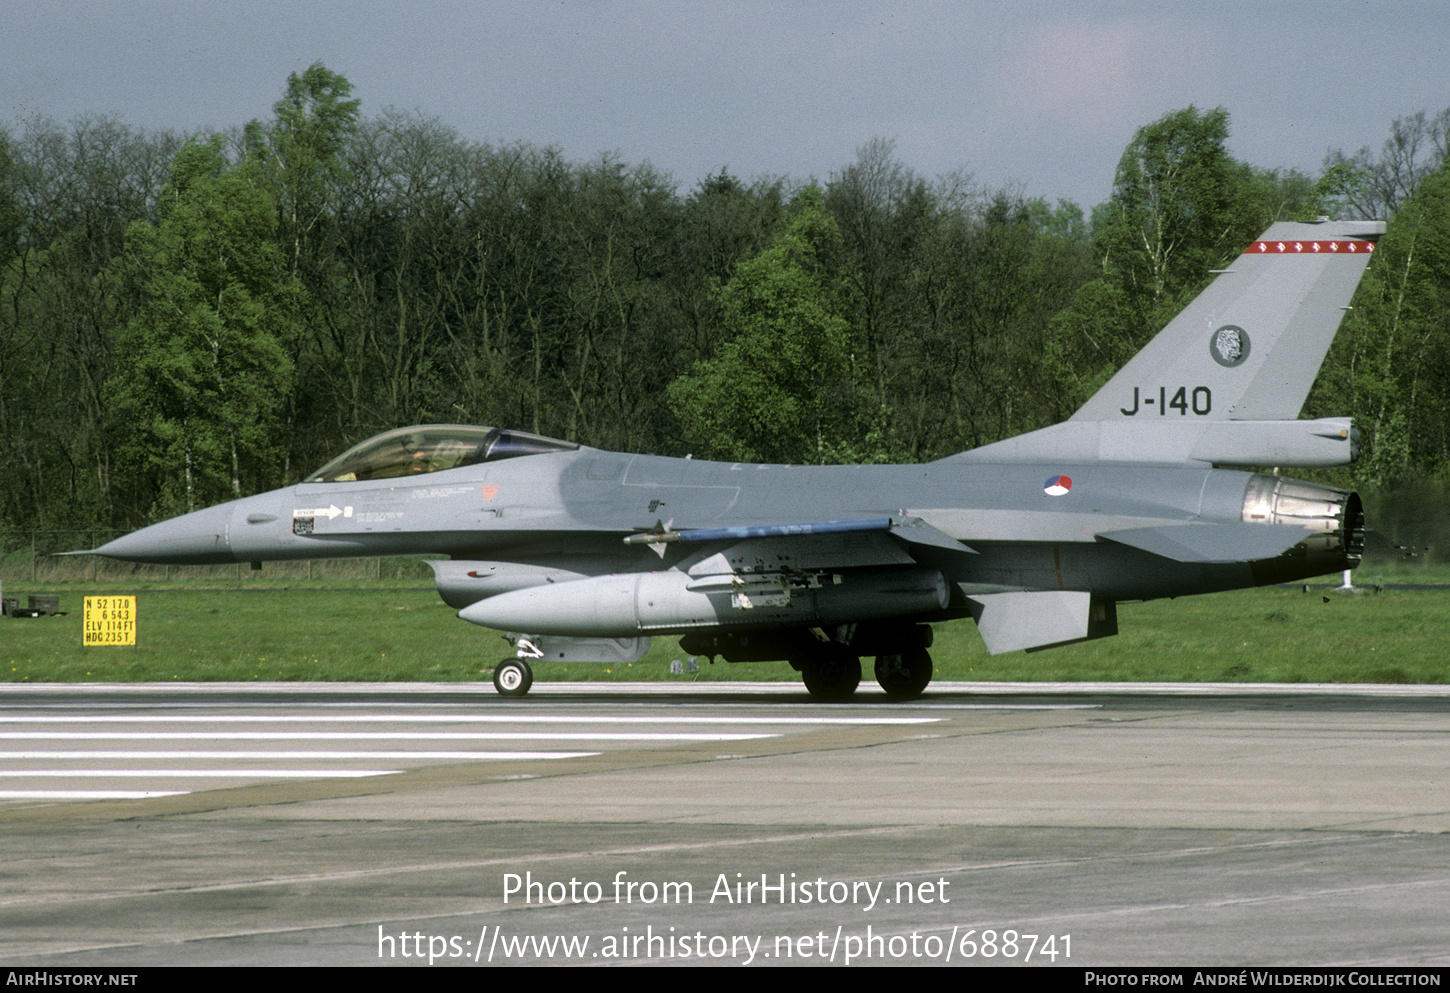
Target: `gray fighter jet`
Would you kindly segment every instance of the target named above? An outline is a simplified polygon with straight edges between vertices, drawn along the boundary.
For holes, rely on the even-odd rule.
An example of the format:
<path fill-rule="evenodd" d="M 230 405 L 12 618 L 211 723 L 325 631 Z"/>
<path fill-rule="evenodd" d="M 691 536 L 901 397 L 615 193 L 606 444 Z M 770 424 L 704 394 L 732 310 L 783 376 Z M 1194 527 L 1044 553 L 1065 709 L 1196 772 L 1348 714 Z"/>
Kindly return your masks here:
<path fill-rule="evenodd" d="M 1361 502 L 1354 493 L 1279 476 L 1277 467 L 1346 465 L 1357 455 L 1357 433 L 1348 418 L 1296 419 L 1384 224 L 1377 222 L 1275 223 L 1067 422 L 921 465 L 803 466 L 722 463 L 609 452 L 518 431 L 455 424 L 406 427 L 366 440 L 295 485 L 148 526 L 93 551 L 113 559 L 152 563 L 222 563 L 355 556 L 430 554 L 440 595 L 464 620 L 508 633 L 516 653 L 496 666 L 494 684 L 506 696 L 529 691 L 532 659 L 623 662 L 641 658 L 654 635 L 679 636 L 683 651 L 733 662 L 787 660 L 817 700 L 846 700 L 859 686 L 862 656 L 874 656 L 876 680 L 893 697 L 918 696 L 931 679 L 932 622 L 971 616 L 991 653 L 1046 648 L 1116 634 L 1118 603 L 1292 581 L 1357 565 L 1365 536 Z M 1223 467 L 1275 467 L 1273 475 Z"/>

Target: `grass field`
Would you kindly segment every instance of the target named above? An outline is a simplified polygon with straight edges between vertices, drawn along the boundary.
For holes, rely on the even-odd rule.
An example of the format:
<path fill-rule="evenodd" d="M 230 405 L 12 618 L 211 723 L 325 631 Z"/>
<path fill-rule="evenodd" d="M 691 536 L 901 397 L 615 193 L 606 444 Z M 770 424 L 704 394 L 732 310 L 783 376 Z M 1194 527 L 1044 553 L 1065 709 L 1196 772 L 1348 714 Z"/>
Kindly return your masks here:
<path fill-rule="evenodd" d="M 494 664 L 510 652 L 500 634 L 462 622 L 417 575 L 401 569 L 397 579 L 272 577 L 226 574 L 214 579 L 145 577 L 123 582 L 5 583 L 5 596 L 58 592 L 66 616 L 0 619 L 0 678 L 11 681 L 476 681 L 489 679 Z M 1450 636 L 1450 570 L 1370 565 L 1357 572 L 1355 582 L 1442 584 L 1445 588 L 1337 594 L 1327 578 L 1309 592 L 1279 587 L 1119 606 L 1120 636 L 1049 651 L 988 657 L 970 620 L 937 625 L 933 655 L 937 679 L 1042 680 L 1440 683 L 1450 674 L 1445 648 Z M 799 678 L 785 663 L 734 665 L 699 660 L 699 675 L 670 675 L 668 662 L 683 656 L 674 638 L 658 638 L 646 659 L 628 666 L 545 662 L 534 667 L 539 680 L 793 681 Z M 82 598 L 97 593 L 139 595 L 137 647 L 82 647 Z"/>

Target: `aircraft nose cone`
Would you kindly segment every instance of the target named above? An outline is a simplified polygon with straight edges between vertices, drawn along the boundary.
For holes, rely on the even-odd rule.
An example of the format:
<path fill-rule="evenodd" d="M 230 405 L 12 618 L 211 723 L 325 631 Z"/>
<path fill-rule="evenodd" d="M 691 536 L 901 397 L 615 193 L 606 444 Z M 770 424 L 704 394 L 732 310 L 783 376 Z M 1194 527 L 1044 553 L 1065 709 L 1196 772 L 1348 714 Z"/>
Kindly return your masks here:
<path fill-rule="evenodd" d="M 143 563 L 170 564 L 215 564 L 236 562 L 230 547 L 228 531 L 233 512 L 233 504 L 222 504 L 149 526 L 112 541 L 95 550 L 96 554 L 119 560 Z"/>

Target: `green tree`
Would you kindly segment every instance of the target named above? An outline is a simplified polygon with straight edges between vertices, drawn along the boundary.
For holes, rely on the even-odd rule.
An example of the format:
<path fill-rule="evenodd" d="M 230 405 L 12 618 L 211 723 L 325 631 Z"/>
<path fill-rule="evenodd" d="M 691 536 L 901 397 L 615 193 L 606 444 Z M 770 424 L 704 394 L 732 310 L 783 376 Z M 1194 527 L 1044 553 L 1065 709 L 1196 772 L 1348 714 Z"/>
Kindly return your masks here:
<path fill-rule="evenodd" d="M 0 265 L 0 481 L 0 517 L 28 525 L 64 526 L 91 525 L 110 516 L 110 457 L 104 441 L 101 389 L 111 370 L 115 332 L 130 314 L 133 301 L 108 266 L 121 250 L 127 224 L 153 215 L 155 204 L 181 140 L 176 134 L 137 132 L 108 117 L 82 116 L 66 126 L 34 116 L 9 138 L 9 164 L 0 180 L 19 215 L 0 209 L 0 229 L 9 228 L 7 264 Z"/>
<path fill-rule="evenodd" d="M 1222 107 L 1204 113 L 1190 106 L 1139 129 L 1118 164 L 1112 197 L 1095 219 L 1095 248 L 1105 276 L 1127 295 L 1147 331 L 1162 325 L 1161 310 L 1171 307 L 1182 290 L 1197 286 L 1226 253 L 1243 247 L 1236 242 L 1229 244 L 1238 168 L 1226 149 L 1230 117 Z"/>
<path fill-rule="evenodd" d="M 899 330 L 893 334 L 887 364 L 891 378 L 887 402 L 894 412 L 893 435 L 912 458 L 936 458 L 1041 426 L 1053 419 L 1052 393 L 1041 380 L 1044 331 L 1053 315 L 1066 305 L 1084 278 L 1088 244 L 1080 210 L 1067 202 L 1054 207 L 1006 189 L 977 195 L 954 207 L 949 197 L 939 196 L 942 206 L 915 249 L 906 287 L 911 296 Z"/>
<path fill-rule="evenodd" d="M 1352 413 L 1362 433 L 1364 451 L 1354 470 L 1356 483 L 1382 486 L 1419 474 L 1443 474 L 1450 466 L 1450 305 L 1450 168 L 1449 164 L 1421 181 L 1390 222 L 1309 402 L 1307 413 L 1317 415 Z"/>
<path fill-rule="evenodd" d="M 700 182 L 682 205 L 669 253 L 674 263 L 670 277 L 679 323 L 679 351 L 683 368 L 688 368 L 696 359 L 711 356 L 724 339 L 716 287 L 732 278 L 737 264 L 768 247 L 783 223 L 788 200 L 782 178 L 766 178 L 747 184 L 724 169 Z"/>
<path fill-rule="evenodd" d="M 861 426 L 851 401 L 851 366 L 849 324 L 840 312 L 843 289 L 826 267 L 825 259 L 839 250 L 839 232 L 822 205 L 821 191 L 812 185 L 799 194 L 792 217 L 768 250 L 737 264 L 734 277 L 715 293 L 729 337 L 713 358 L 701 361 L 668 387 L 669 402 L 691 451 L 704 457 L 764 462 L 817 462 L 831 460 L 839 447 L 855 439 Z"/>
<path fill-rule="evenodd" d="M 313 383 L 327 376 L 332 358 L 326 354 L 325 330 L 336 321 L 337 298 L 346 281 L 337 258 L 342 249 L 337 214 L 350 171 L 347 153 L 357 131 L 360 101 L 351 98 L 351 82 L 317 62 L 300 74 L 289 74 L 281 99 L 274 104 L 272 121 L 267 125 L 252 120 L 244 131 L 245 156 L 260 163 L 278 212 L 277 242 L 282 246 L 290 272 L 307 292 L 302 299 L 303 327 L 312 333 L 293 337 L 289 358 L 298 371 L 296 383 Z M 315 454 L 317 432 L 296 430 L 300 423 L 315 425 L 329 418 L 330 412 L 320 405 L 321 393 L 295 389 L 286 402 L 285 476 L 292 478 L 300 458 L 304 471 Z"/>
<path fill-rule="evenodd" d="M 893 336 L 911 323 L 912 302 L 908 285 L 913 268 L 920 263 L 919 253 L 933 223 L 939 219 L 937 195 L 924 181 L 896 159 L 894 142 L 877 137 L 858 150 L 856 161 L 833 177 L 825 198 L 840 231 L 846 264 L 841 267 L 850 295 L 852 324 L 857 337 L 857 351 L 867 357 L 874 386 L 879 393 L 886 393 Z"/>
<path fill-rule="evenodd" d="M 302 275 L 305 264 L 316 264 L 317 250 L 313 244 L 335 201 L 335 191 L 346 175 L 343 153 L 350 137 L 355 133 L 360 102 L 350 98 L 352 85 L 344 76 L 331 72 L 319 61 L 300 74 L 289 74 L 283 96 L 273 107 L 274 120 L 267 130 L 256 120 L 247 126 L 246 140 L 249 155 L 261 158 L 270 174 L 281 223 L 280 239 L 286 248 L 293 274 Z"/>
<path fill-rule="evenodd" d="M 0 265 L 7 263 L 19 252 L 20 233 L 24 218 L 16 194 L 16 168 L 10 153 L 10 143 L 8 133 L 0 128 Z"/>
<path fill-rule="evenodd" d="M 288 348 L 296 333 L 300 290 L 276 244 L 277 214 L 255 161 L 232 167 L 222 157 L 220 136 L 207 143 L 188 143 L 176 157 L 170 183 L 163 192 L 159 224 L 132 224 L 122 265 L 141 298 L 139 310 L 119 335 L 116 368 L 106 387 L 118 459 L 152 498 L 152 513 L 161 517 L 278 484 L 282 434 L 279 409 L 291 386 L 293 369 Z"/>
<path fill-rule="evenodd" d="M 1170 321 L 1233 257 L 1276 220 L 1313 219 L 1322 209 L 1328 189 L 1293 171 L 1260 170 L 1234 160 L 1227 150 L 1229 115 L 1222 107 L 1203 112 L 1190 105 L 1139 129 L 1119 162 L 1112 198 L 1094 212 L 1093 254 L 1099 276 L 1081 287 L 1071 307 L 1054 320 L 1046 354 L 1066 413 L 1086 399 L 1096 387 Z"/>
<path fill-rule="evenodd" d="M 1351 157 L 1336 149 L 1326 156 L 1323 181 L 1348 215 L 1372 219 L 1391 219 L 1414 193 L 1422 181 L 1440 169 L 1450 157 L 1450 107 L 1431 118 L 1423 111 L 1395 120 L 1377 159 L 1366 145 Z"/>

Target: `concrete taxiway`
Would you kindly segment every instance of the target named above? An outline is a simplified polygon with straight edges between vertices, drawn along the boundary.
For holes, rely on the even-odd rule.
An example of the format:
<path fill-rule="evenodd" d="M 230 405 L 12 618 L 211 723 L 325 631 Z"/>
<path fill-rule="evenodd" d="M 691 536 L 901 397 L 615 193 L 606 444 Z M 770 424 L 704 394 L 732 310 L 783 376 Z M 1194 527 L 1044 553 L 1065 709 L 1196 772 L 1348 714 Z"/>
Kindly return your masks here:
<path fill-rule="evenodd" d="M 541 685 L 524 701 L 503 701 L 485 687 L 398 685 L 26 687 L 0 689 L 0 790 L 16 798 L 0 802 L 0 963 L 40 965 L 198 964 L 445 965 L 545 963 L 938 963 L 1120 965 L 1443 965 L 1450 961 L 1450 691 L 1436 687 L 1054 686 L 946 684 L 908 705 L 865 692 L 851 706 L 810 705 L 796 685 Z M 43 799 L 48 790 L 113 790 L 107 798 Z"/>

